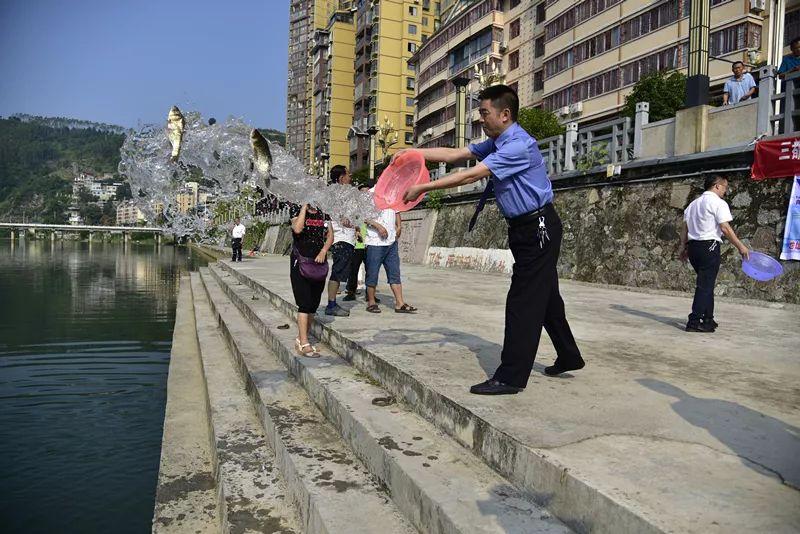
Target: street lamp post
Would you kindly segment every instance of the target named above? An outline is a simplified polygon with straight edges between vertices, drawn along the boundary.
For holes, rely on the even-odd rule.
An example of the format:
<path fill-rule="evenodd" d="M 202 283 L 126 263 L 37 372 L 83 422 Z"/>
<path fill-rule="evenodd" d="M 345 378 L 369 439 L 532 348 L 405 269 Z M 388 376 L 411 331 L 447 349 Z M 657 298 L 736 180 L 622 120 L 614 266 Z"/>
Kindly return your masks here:
<path fill-rule="evenodd" d="M 375 126 L 373 125 L 368 128 L 367 133 L 369 136 L 369 178 L 370 182 L 373 182 L 375 177 L 374 175 L 375 163 L 376 139 L 376 135 L 380 130 Z"/>

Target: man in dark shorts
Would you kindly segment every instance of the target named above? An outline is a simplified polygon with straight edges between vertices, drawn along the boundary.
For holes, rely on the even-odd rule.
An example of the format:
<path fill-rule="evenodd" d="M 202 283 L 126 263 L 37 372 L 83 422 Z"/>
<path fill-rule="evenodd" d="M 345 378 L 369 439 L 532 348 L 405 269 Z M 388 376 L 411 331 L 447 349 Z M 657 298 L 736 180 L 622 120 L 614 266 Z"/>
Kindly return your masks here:
<path fill-rule="evenodd" d="M 333 261 L 330 278 L 328 284 L 328 303 L 325 310 L 325 314 L 331 316 L 345 317 L 350 315 L 349 311 L 338 305 L 336 298 L 341 283 L 346 283 L 349 277 L 351 260 L 353 254 L 356 237 L 356 230 L 349 221 L 344 220 L 340 221 L 331 221 L 334 235 L 334 242 L 331 250 Z M 335 165 L 330 172 L 330 184 L 351 185 L 351 176 L 348 170 L 342 165 Z"/>

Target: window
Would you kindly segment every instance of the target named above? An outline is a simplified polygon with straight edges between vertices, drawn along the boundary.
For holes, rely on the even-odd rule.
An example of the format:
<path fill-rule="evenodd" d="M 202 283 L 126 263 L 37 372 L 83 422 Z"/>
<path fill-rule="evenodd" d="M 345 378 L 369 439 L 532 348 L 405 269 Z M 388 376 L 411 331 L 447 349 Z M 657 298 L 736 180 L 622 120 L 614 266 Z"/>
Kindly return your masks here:
<path fill-rule="evenodd" d="M 509 70 L 514 70 L 518 68 L 519 66 L 519 52 L 520 51 L 516 50 L 509 55 Z"/>
<path fill-rule="evenodd" d="M 509 84 L 508 88 L 509 87 L 516 93 L 518 93 L 518 82 L 514 82 L 514 83 Z"/>
<path fill-rule="evenodd" d="M 546 2 L 542 2 L 536 6 L 535 23 L 539 24 L 544 22 L 546 17 Z"/>
<path fill-rule="evenodd" d="M 428 26 L 429 22 L 429 21 L 428 17 L 422 17 L 421 21 L 423 26 Z"/>
<path fill-rule="evenodd" d="M 413 132 L 405 132 L 405 144 L 413 144 Z"/>
<path fill-rule="evenodd" d="M 415 43 L 411 42 L 410 41 L 407 45 L 408 52 L 415 53 L 417 49 L 417 45 Z"/>
<path fill-rule="evenodd" d="M 406 88 L 412 91 L 415 87 L 415 79 L 412 77 L 407 77 L 406 80 Z"/>
<path fill-rule="evenodd" d="M 415 17 L 417 16 L 418 12 L 418 10 L 416 6 L 409 6 L 408 11 L 409 9 L 409 15 Z"/>
<path fill-rule="evenodd" d="M 416 64 L 414 63 L 408 63 L 407 66 L 408 70 L 416 73 Z"/>
<path fill-rule="evenodd" d="M 416 35 L 417 33 L 417 26 L 414 24 L 409 24 L 408 27 L 408 33 L 412 35 Z"/>
<path fill-rule="evenodd" d="M 411 107 L 415 106 L 414 105 L 414 98 L 412 97 L 406 97 L 406 106 Z"/>
<path fill-rule="evenodd" d="M 410 114 L 406 114 L 405 117 L 405 123 L 407 127 L 409 127 L 413 126 L 414 120 L 414 116 Z"/>
<path fill-rule="evenodd" d="M 541 91 L 543 88 L 543 70 L 538 70 L 540 71 L 534 72 L 533 83 L 533 91 Z"/>
<path fill-rule="evenodd" d="M 538 58 L 538 57 L 542 57 L 545 53 L 545 46 L 544 37 L 540 37 L 535 40 L 534 48 L 535 48 L 534 52 L 534 56 Z"/>
<path fill-rule="evenodd" d="M 514 39 L 520 35 L 520 19 L 518 18 L 510 23 L 509 28 L 509 38 Z"/>

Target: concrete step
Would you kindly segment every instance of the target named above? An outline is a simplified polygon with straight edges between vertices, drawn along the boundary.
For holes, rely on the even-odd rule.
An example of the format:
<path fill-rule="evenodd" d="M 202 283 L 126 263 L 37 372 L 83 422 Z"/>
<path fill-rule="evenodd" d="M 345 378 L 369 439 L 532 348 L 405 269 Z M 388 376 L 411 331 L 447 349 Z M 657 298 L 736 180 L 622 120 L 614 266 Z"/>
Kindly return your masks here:
<path fill-rule="evenodd" d="M 331 325 L 316 320 L 311 323 L 312 335 L 323 342 L 367 377 L 465 447 L 513 485 L 527 493 L 562 521 L 578 532 L 635 533 L 663 533 L 671 531 L 627 497 L 621 497 L 598 487 L 546 449 L 532 448 L 515 436 L 500 429 L 482 415 L 433 387 L 424 376 L 416 375 L 346 336 Z M 231 287 L 244 286 L 254 295 L 267 301 L 291 320 L 296 320 L 297 309 L 288 292 L 271 289 L 260 280 L 248 277 L 246 271 L 219 260 L 214 267 L 225 272 L 220 277 Z"/>
<path fill-rule="evenodd" d="M 274 463 L 274 454 L 267 444 L 262 429 L 236 372 L 233 360 L 221 336 L 198 274 L 193 272 L 191 279 L 197 333 L 207 393 L 210 435 L 220 498 L 220 514 L 224 532 L 299 533 L 296 511 L 287 497 L 286 487 Z"/>
<path fill-rule="evenodd" d="M 409 534 L 417 531 L 403 517 L 382 485 L 375 479 L 350 450 L 282 364 L 240 315 L 238 322 L 231 318 L 237 311 L 204 268 L 201 273 L 213 311 L 236 362 L 238 370 L 276 456 L 276 461 L 287 483 L 289 494 L 298 507 L 306 533 L 349 534 L 364 533 Z"/>
<path fill-rule="evenodd" d="M 420 531 L 437 533 L 570 532 L 567 528 L 469 452 L 420 416 L 398 404 L 389 392 L 374 383 L 323 344 L 318 344 L 324 355 L 321 359 L 298 358 L 294 352 L 294 326 L 285 330 L 274 328 L 289 320 L 265 299 L 253 300 L 251 289 L 234 281 L 212 266 L 214 282 L 203 276 L 212 301 L 221 303 L 218 309 L 223 329 L 228 330 L 231 339 L 245 350 L 251 330 L 243 324 L 242 313 L 303 386 L 317 406 L 336 427 L 351 448 L 371 471 L 388 487 L 394 501 Z M 228 298 L 239 310 L 227 310 Z"/>
<path fill-rule="evenodd" d="M 205 389 L 195 328 L 195 321 L 189 277 L 183 277 L 180 282 L 167 385 L 167 395 L 160 462 L 152 530 L 155 534 L 200 533 L 220 532 L 219 510 L 210 443 Z"/>

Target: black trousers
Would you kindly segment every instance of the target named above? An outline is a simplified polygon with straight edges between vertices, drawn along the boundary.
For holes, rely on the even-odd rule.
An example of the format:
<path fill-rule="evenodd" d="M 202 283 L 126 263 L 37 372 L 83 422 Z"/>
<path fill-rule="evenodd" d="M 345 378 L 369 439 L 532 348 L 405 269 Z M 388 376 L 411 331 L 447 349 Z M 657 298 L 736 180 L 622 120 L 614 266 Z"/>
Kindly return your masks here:
<path fill-rule="evenodd" d="M 366 258 L 366 248 L 355 249 L 351 257 L 349 277 L 347 283 L 346 292 L 353 295 L 356 293 L 357 287 L 359 269 L 362 263 L 364 263 Z"/>
<path fill-rule="evenodd" d="M 232 238 L 232 261 L 242 261 L 242 238 Z"/>
<path fill-rule="evenodd" d="M 549 240 L 540 241 L 538 217 L 524 223 L 509 226 L 509 245 L 515 262 L 506 304 L 505 335 L 500 365 L 494 375 L 494 379 L 513 386 L 524 388 L 527 384 L 538 349 L 542 328 L 545 328 L 555 347 L 558 365 L 571 366 L 583 360 L 565 316 L 564 303 L 559 291 L 557 267 L 563 230 L 561 221 L 552 204 L 544 209 L 543 217 Z"/>
<path fill-rule="evenodd" d="M 702 321 L 712 321 L 714 316 L 714 289 L 721 262 L 721 256 L 720 251 L 721 243 L 715 240 L 706 241 L 688 241 L 688 258 L 697 275 L 696 286 L 692 307 L 692 311 L 688 318 L 690 324 L 696 325 Z"/>

